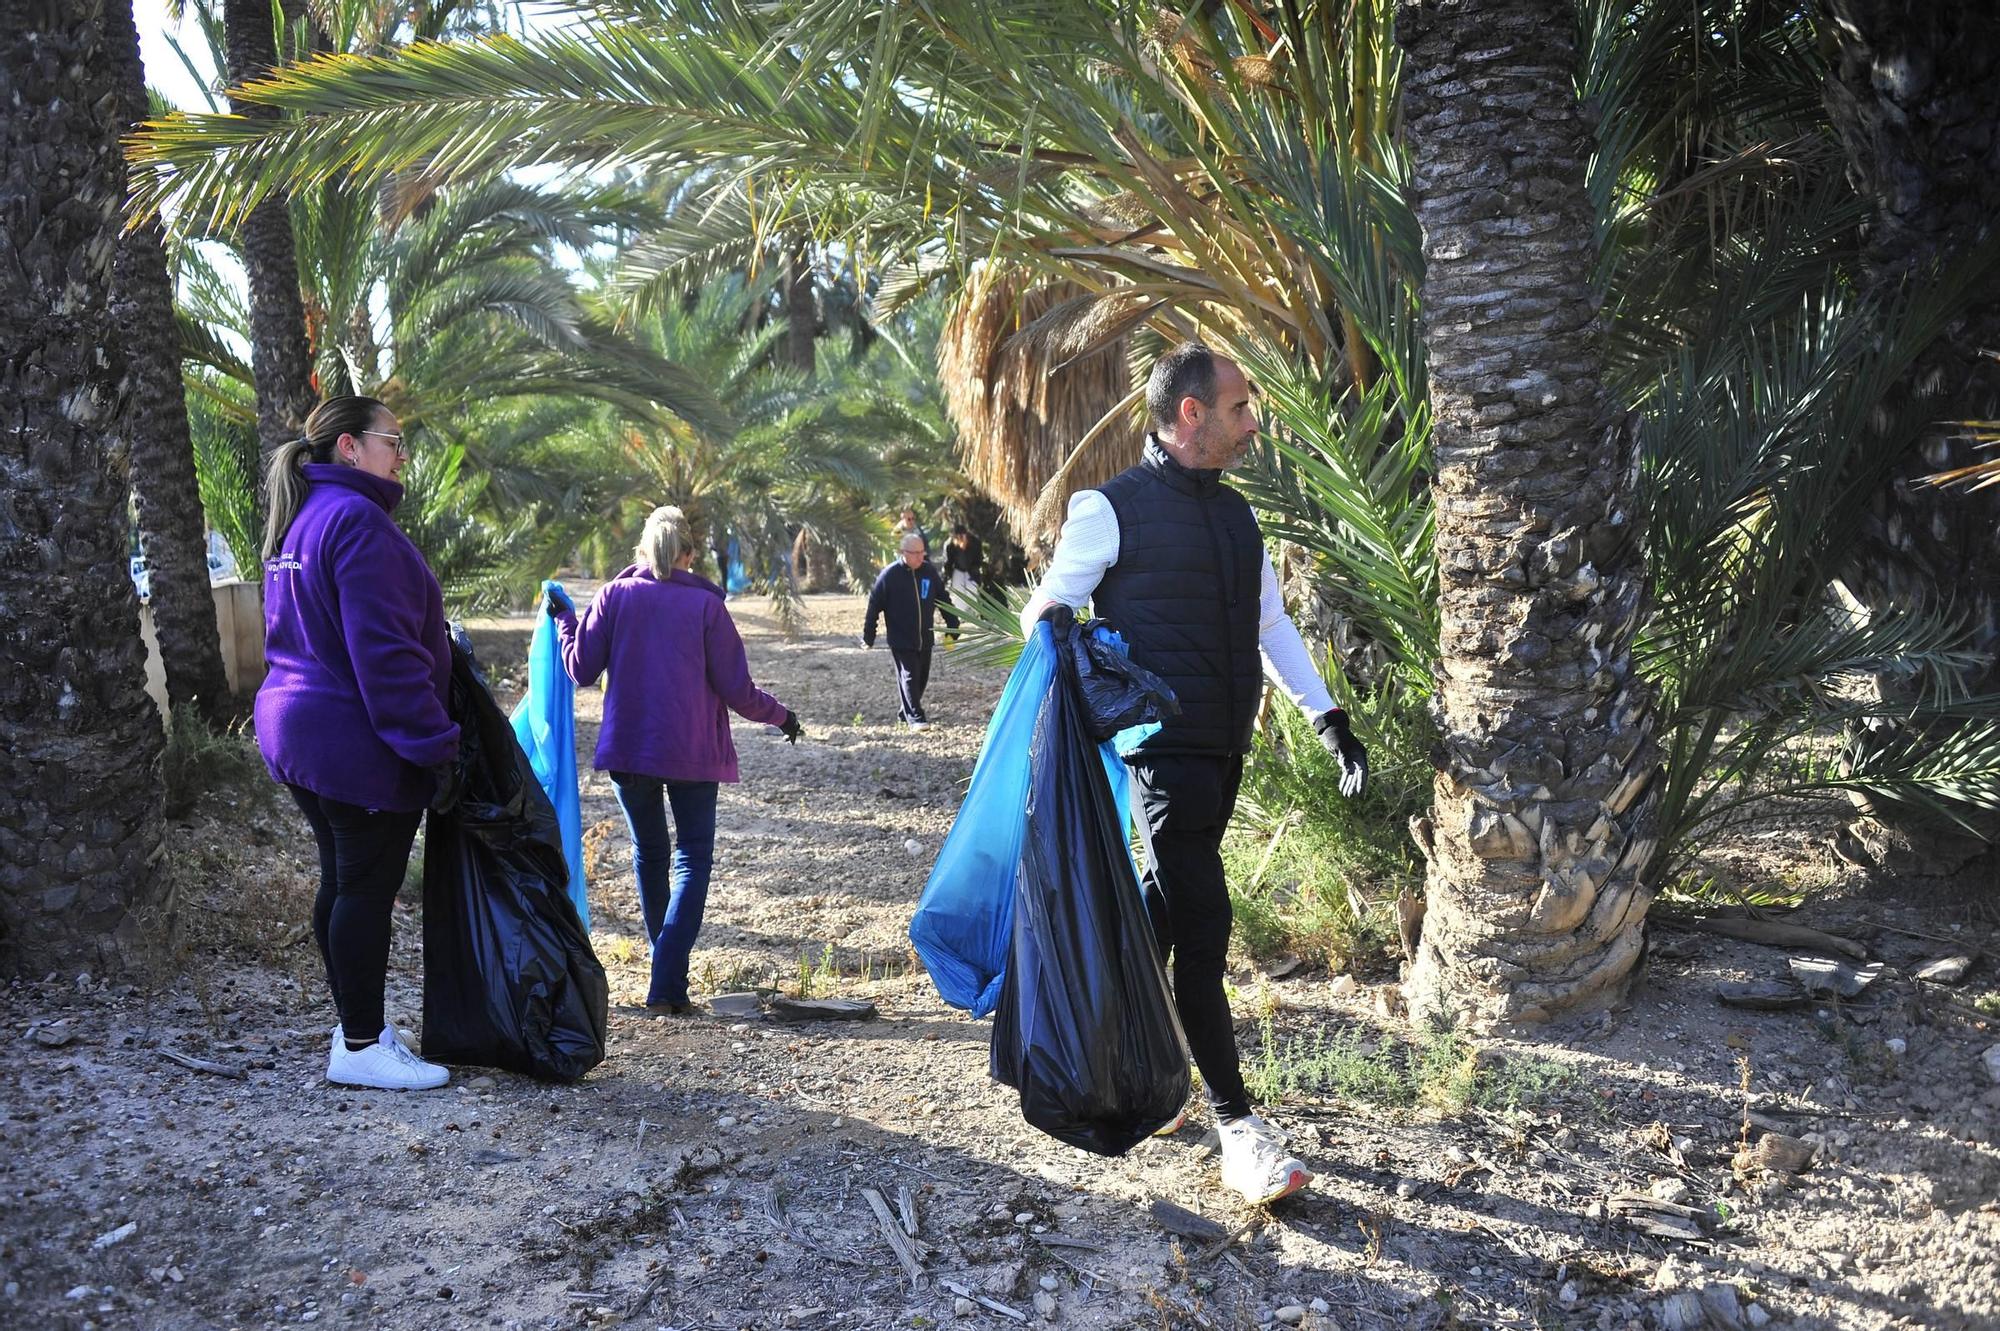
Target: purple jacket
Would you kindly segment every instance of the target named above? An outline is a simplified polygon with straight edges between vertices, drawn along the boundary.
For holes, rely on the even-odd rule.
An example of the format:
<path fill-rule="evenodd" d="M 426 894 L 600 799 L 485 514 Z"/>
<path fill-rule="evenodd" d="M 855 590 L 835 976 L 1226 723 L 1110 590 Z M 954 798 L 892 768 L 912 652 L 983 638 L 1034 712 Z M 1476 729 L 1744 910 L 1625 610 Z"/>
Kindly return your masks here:
<path fill-rule="evenodd" d="M 742 642 L 716 585 L 690 572 L 675 570 L 664 582 L 644 566 L 633 565 L 602 586 L 581 618 L 560 607 L 555 618 L 566 671 L 578 685 L 587 686 L 609 667 L 602 722 L 593 765 L 598 769 L 638 774 L 669 781 L 736 782 L 740 775 L 726 710 L 755 722 L 781 726 L 788 715 L 784 705 L 752 684 Z"/>
<path fill-rule="evenodd" d="M 460 729 L 446 714 L 451 660 L 440 587 L 418 550 L 389 516 L 404 494 L 401 485 L 348 466 L 310 463 L 303 469 L 312 486 L 275 559 L 265 562 L 264 590 L 266 675 L 253 710 L 260 749 L 274 779 L 365 808 L 407 811 L 425 808 L 435 783 L 426 768 L 456 757 Z"/>

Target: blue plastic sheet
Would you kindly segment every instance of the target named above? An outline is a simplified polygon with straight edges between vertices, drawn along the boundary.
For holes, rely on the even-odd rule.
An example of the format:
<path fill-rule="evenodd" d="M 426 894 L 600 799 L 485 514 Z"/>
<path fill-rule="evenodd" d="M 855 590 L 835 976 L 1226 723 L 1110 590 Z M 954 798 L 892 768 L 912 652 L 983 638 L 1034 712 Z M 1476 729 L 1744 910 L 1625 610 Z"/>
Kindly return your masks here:
<path fill-rule="evenodd" d="M 1032 740 L 1054 679 L 1056 656 L 1051 627 L 1043 622 L 1025 644 L 992 717 L 964 799 L 943 844 L 911 920 L 908 934 L 944 1002 L 981 1018 L 991 1013 L 998 1004 L 1012 942 L 1016 884 L 1026 830 Z M 1117 807 L 1125 810 L 1128 773 L 1110 741 L 1100 746 Z"/>
<path fill-rule="evenodd" d="M 587 934 L 590 924 L 581 842 L 581 816 L 576 763 L 574 715 L 574 686 L 563 666 L 554 622 L 545 614 L 538 617 L 529 651 L 529 681 L 528 690 L 510 716 L 513 729 L 556 813 L 562 851 L 569 870 L 568 893 Z M 559 605 L 574 608 L 559 582 L 546 581 L 541 585 L 545 597 Z"/>

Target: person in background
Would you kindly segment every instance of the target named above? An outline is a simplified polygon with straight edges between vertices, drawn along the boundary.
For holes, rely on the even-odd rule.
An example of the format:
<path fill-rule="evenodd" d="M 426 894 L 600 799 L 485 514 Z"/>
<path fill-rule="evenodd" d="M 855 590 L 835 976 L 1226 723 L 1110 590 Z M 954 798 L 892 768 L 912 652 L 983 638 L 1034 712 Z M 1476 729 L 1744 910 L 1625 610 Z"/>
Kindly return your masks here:
<path fill-rule="evenodd" d="M 404 493 L 398 477 L 409 455 L 396 416 L 376 399 L 344 395 L 321 402 L 306 418 L 304 435 L 273 452 L 266 477 L 269 503 L 263 552 L 267 674 L 257 694 L 253 715 L 260 749 L 273 778 L 285 785 L 314 833 L 320 866 L 312 923 L 339 1018 L 324 1074 L 330 1083 L 395 1090 L 433 1089 L 447 1084 L 448 1069 L 419 1059 L 384 1019 L 385 990 L 394 901 L 404 879 L 417 826 L 426 807 L 446 812 L 457 800 L 459 728 L 447 715 L 451 657 L 440 587 L 421 554 L 391 518 Z"/>
<path fill-rule="evenodd" d="M 1358 798 L 1367 778 L 1367 754 L 1331 697 L 1284 606 L 1271 562 L 1250 505 L 1219 478 L 1242 460 L 1259 426 L 1247 379 L 1234 363 L 1191 341 L 1169 351 L 1154 367 L 1147 390 L 1151 427 L 1140 462 L 1104 485 L 1074 494 L 1049 569 L 1021 615 L 1024 634 L 1056 603 L 1074 609 L 1089 602 L 1125 636 L 1133 661 L 1164 678 L 1182 708 L 1125 755 L 1147 860 L 1146 900 L 1163 956 L 1173 955 L 1176 1008 L 1219 1126 L 1222 1181 L 1255 1204 L 1274 1200 L 1305 1186 L 1311 1173 L 1285 1149 L 1282 1135 L 1252 1110 L 1240 1067 L 1223 975 L 1233 914 L 1219 848 L 1234 808 L 1266 674 L 1307 713 L 1340 772 L 1339 793 Z"/>
<path fill-rule="evenodd" d="M 635 562 L 602 586 L 581 618 L 568 603 L 551 600 L 546 609 L 555 621 L 565 669 L 575 683 L 586 687 L 609 671 L 594 766 L 609 773 L 632 838 L 635 876 L 652 957 L 646 1009 L 676 1014 L 690 1011 L 689 958 L 701 927 L 712 868 L 719 783 L 740 779 L 728 713 L 777 727 L 791 743 L 803 734 L 797 715 L 751 681 L 745 651 L 719 587 L 691 571 L 697 548 L 681 509 L 661 506 L 651 512 L 634 552 Z"/>
<path fill-rule="evenodd" d="M 945 580 L 950 590 L 968 596 L 976 590 L 982 579 L 983 548 L 979 538 L 972 534 L 966 526 L 959 524 L 954 526 L 946 549 Z"/>
<path fill-rule="evenodd" d="M 914 534 L 922 540 L 924 549 L 927 555 L 929 550 L 928 532 L 920 524 L 915 508 L 907 506 L 902 509 L 897 522 L 892 531 L 892 538 L 896 549 L 900 550 L 902 541 L 906 536 Z"/>
<path fill-rule="evenodd" d="M 900 719 L 917 732 L 928 728 L 928 721 L 921 701 L 927 686 L 934 643 L 934 612 L 941 611 L 949 629 L 956 630 L 960 622 L 949 608 L 951 597 L 935 567 L 928 560 L 923 536 L 913 532 L 901 537 L 898 560 L 882 570 L 870 591 L 861 638 L 865 648 L 873 648 L 879 620 L 887 620 L 888 641 L 897 678 Z"/>

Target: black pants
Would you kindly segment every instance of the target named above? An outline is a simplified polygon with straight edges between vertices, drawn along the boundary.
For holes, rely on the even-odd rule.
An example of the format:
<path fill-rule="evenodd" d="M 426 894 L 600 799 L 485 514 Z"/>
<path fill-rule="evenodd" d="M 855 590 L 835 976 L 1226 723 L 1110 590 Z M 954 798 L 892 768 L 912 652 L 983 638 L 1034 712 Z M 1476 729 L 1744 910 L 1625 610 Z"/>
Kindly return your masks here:
<path fill-rule="evenodd" d="M 312 922 L 345 1036 L 357 1040 L 374 1040 L 385 1026 L 384 997 L 394 901 L 405 875 L 421 811 L 374 811 L 329 799 L 295 786 L 287 786 L 314 832 L 319 854 L 320 880 Z"/>
<path fill-rule="evenodd" d="M 1163 954 L 1171 954 L 1176 1004 L 1190 1048 L 1218 1121 L 1240 1117 L 1252 1111 L 1241 1073 L 1223 977 L 1233 917 L 1219 848 L 1236 802 L 1242 771 L 1242 759 L 1191 755 L 1164 755 L 1131 764 L 1133 810 L 1144 826 L 1148 865 L 1144 878 L 1145 899 Z"/>
<path fill-rule="evenodd" d="M 923 721 L 927 719 L 922 704 L 922 696 L 927 686 L 932 654 L 932 648 L 910 649 L 892 649 L 891 653 L 895 669 L 899 699 L 899 718 L 905 721 Z"/>

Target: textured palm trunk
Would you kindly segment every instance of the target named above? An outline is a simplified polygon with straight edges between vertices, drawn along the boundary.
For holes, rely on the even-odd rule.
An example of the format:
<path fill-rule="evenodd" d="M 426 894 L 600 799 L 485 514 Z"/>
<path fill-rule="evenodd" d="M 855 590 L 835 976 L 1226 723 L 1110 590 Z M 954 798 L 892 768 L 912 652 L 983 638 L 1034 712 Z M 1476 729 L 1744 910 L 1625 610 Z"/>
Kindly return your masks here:
<path fill-rule="evenodd" d="M 785 304 L 787 327 L 785 342 L 785 362 L 811 375 L 816 366 L 815 343 L 818 322 L 811 257 L 811 241 L 808 235 L 800 233 L 790 238 L 785 279 Z"/>
<path fill-rule="evenodd" d="M 1574 94 L 1573 6 L 1566 0 L 1431 0 L 1400 6 L 1397 35 L 1405 53 L 1405 111 L 1427 267 L 1421 289 L 1436 427 L 1437 552 L 1442 574 L 1438 707 L 1442 733 L 1425 921 L 1408 989 L 1413 1012 L 1485 1028 L 1536 1020 L 1617 999 L 1638 970 L 1649 895 L 1641 876 L 1657 842 L 1652 697 L 1634 672 L 1631 650 L 1645 574 L 1634 524 L 1635 440 L 1625 414 L 1604 392 L 1598 307 L 1589 282 L 1594 240 L 1584 183 L 1592 139 Z"/>
<path fill-rule="evenodd" d="M 316 399 L 289 207 L 281 195 L 267 198 L 242 221 L 240 241 L 249 287 L 252 358 L 257 404 L 257 426 L 261 447 L 267 453 L 297 434 Z M 240 85 L 267 74 L 277 63 L 270 0 L 225 0 L 227 56 L 231 83 Z M 234 114 L 257 119 L 277 119 L 277 109 L 230 99 Z"/>
<path fill-rule="evenodd" d="M 128 474 L 116 424 L 126 415 L 126 380 L 110 299 L 126 178 L 117 140 L 123 128 L 99 0 L 11 0 L 0 11 L 0 216 L 9 256 L 0 273 L 0 528 L 0 772 L 0 974 L 115 965 L 130 929 L 130 907 L 152 874 L 162 838 L 159 716 L 144 691 L 137 603 L 126 566 Z"/>
<path fill-rule="evenodd" d="M 151 570 L 151 603 L 169 703 L 192 704 L 213 721 L 229 714 L 231 703 L 207 567 L 205 525 L 196 477 L 178 345 L 172 287 L 159 226 L 150 223 L 121 235 L 115 269 L 113 310 L 125 347 L 129 397 L 123 430 L 141 542 Z M 147 99 L 131 0 L 106 0 L 106 48 L 127 128 L 147 118 Z"/>
<path fill-rule="evenodd" d="M 1849 162 L 1850 178 L 1873 207 L 1865 258 L 1867 287 L 1891 298 L 1906 281 L 1978 242 L 2000 220 L 2000 11 L 1985 0 L 1913 6 L 1902 0 L 1826 0 L 1837 51 L 1825 93 L 1828 110 Z M 1987 693 L 2000 684 L 1991 654 L 2000 643 L 2000 489 L 1944 491 L 1918 483 L 1924 475 L 1985 458 L 1946 424 L 1926 436 L 1878 498 L 1860 591 L 1869 605 L 1886 608 L 1947 589 L 1960 609 L 1976 617 L 1988 657 L 1982 669 L 1961 682 L 1969 693 Z M 1974 303 L 1912 370 L 1896 397 L 1937 422 L 2000 419 L 2000 292 Z M 1876 816 L 1856 828 L 1881 867 L 1895 875 L 1939 875 L 1959 871 L 1984 850 L 1973 838 L 1951 834 L 1918 813 L 1887 804 L 1869 804 Z M 1899 682 L 1882 680 L 1893 696 Z"/>

